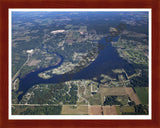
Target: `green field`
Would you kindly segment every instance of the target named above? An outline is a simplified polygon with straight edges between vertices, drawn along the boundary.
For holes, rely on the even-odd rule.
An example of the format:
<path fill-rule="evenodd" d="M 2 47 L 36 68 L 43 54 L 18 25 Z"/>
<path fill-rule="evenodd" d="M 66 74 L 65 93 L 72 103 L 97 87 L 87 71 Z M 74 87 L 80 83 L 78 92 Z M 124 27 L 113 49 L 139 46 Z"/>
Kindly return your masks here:
<path fill-rule="evenodd" d="M 147 105 L 148 103 L 148 87 L 136 87 L 134 88 L 138 97 L 142 104 L 143 104 Z"/>
<path fill-rule="evenodd" d="M 62 106 L 28 106 L 22 105 L 24 106 L 14 106 L 13 104 L 12 110 L 12 114 L 15 115 L 60 115 L 62 108 Z"/>
<path fill-rule="evenodd" d="M 134 106 L 116 106 L 117 113 L 118 115 L 122 115 L 124 113 L 128 113 L 132 114 L 133 113 L 134 114 L 135 113 L 135 109 Z"/>

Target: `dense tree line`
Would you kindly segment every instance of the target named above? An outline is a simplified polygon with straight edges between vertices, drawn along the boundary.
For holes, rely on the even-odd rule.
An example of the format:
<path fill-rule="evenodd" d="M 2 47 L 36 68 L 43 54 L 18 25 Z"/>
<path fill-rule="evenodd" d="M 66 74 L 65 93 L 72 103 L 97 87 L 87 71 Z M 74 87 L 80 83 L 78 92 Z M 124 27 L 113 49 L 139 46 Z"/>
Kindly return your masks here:
<path fill-rule="evenodd" d="M 135 105 L 134 108 L 135 108 L 135 112 L 122 112 L 122 115 L 147 115 L 148 113 L 148 106 L 140 104 L 139 105 Z"/>
<path fill-rule="evenodd" d="M 112 105 L 110 106 L 115 105 L 123 105 L 118 101 L 116 100 L 117 96 L 107 96 L 104 102 L 104 105 Z"/>
<path fill-rule="evenodd" d="M 78 91 L 77 85 L 73 85 L 72 83 L 69 94 L 72 96 L 70 96 L 70 100 L 69 104 L 76 104 L 77 98 L 78 100 L 77 93 L 77 89 Z"/>
<path fill-rule="evenodd" d="M 146 71 L 142 71 L 142 72 L 141 76 L 137 76 L 133 77 L 130 81 L 131 81 L 131 85 L 133 85 L 133 87 L 148 87 L 148 83 L 149 85 L 148 80 L 148 72 Z"/>

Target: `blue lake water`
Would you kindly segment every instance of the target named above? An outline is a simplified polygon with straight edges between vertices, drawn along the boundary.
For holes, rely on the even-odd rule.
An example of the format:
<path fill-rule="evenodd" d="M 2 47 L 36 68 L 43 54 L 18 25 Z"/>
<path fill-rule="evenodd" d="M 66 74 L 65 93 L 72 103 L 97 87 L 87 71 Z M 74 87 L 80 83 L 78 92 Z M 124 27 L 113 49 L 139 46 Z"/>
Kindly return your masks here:
<path fill-rule="evenodd" d="M 85 79 L 91 79 L 94 77 L 98 77 L 96 78 L 100 79 L 100 75 L 103 74 L 109 75 L 115 79 L 117 74 L 116 74 L 111 71 L 114 69 L 121 69 L 121 68 L 125 69 L 128 75 L 135 73 L 135 71 L 133 65 L 132 65 L 122 58 L 119 55 L 116 50 L 116 48 L 112 47 L 111 43 L 107 43 L 109 44 L 102 50 L 100 52 L 98 56 L 95 61 L 94 61 L 87 67 L 76 73 L 72 74 L 73 77 L 72 80 Z M 70 80 L 69 78 L 61 78 L 65 76 L 63 75 L 54 75 L 52 78 L 48 79 L 43 79 L 39 77 L 38 76 L 39 73 L 47 70 L 55 68 L 61 65 L 63 61 L 63 57 L 61 56 L 62 59 L 60 63 L 56 66 L 48 67 L 49 68 L 40 69 L 34 72 L 32 72 L 28 74 L 24 77 L 20 79 L 19 88 L 19 89 L 17 92 L 23 91 L 23 93 L 17 97 L 19 101 L 23 98 L 22 97 L 33 85 L 45 83 L 59 83 L 60 79 L 62 82 Z M 106 41 L 105 38 L 103 38 L 98 42 L 105 45 Z M 119 37 L 117 37 L 113 39 L 116 41 L 120 38 Z"/>

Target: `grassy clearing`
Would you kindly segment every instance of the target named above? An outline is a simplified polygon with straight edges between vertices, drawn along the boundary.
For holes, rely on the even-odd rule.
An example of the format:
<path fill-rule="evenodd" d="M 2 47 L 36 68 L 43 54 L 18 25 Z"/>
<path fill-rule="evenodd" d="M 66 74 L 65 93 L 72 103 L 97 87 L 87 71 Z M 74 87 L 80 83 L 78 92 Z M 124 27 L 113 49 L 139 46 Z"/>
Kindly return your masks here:
<path fill-rule="evenodd" d="M 12 106 L 12 115 L 21 115 L 19 114 L 24 111 L 29 107 L 26 106 Z M 32 108 L 33 108 L 33 107 L 32 106 Z"/>
<path fill-rule="evenodd" d="M 127 113 L 134 113 L 135 111 L 135 110 L 134 106 L 116 106 L 117 114 L 119 115 L 123 115 L 121 114 L 126 112 Z"/>
<path fill-rule="evenodd" d="M 118 96 L 116 99 L 116 101 L 118 101 L 123 105 L 127 105 L 128 103 L 128 96 L 126 95 L 124 96 Z"/>
<path fill-rule="evenodd" d="M 147 105 L 148 103 L 148 87 L 136 87 L 134 88 L 136 92 L 136 93 L 140 100 L 142 104 Z"/>
<path fill-rule="evenodd" d="M 99 93 L 95 93 L 97 94 L 92 94 L 94 95 L 90 97 L 88 101 L 89 101 L 90 105 L 101 105 L 101 97 Z"/>

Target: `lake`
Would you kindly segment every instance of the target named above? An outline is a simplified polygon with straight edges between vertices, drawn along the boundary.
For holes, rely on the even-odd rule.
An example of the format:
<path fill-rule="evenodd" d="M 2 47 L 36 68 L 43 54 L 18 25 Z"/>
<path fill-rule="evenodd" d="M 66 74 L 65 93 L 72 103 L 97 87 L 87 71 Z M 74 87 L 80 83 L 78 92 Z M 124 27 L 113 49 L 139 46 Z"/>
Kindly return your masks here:
<path fill-rule="evenodd" d="M 133 65 L 127 62 L 127 61 L 120 57 L 116 50 L 111 44 L 112 43 L 108 43 L 108 45 L 102 50 L 100 52 L 97 58 L 88 66 L 80 71 L 71 75 L 73 76 L 72 80 L 87 79 L 92 79 L 93 77 L 97 77 L 98 79 L 97 83 L 101 78 L 100 79 L 101 74 L 105 74 L 110 76 L 114 78 L 116 78 L 117 74 L 113 73 L 112 70 L 115 69 L 125 69 L 125 70 L 129 76 L 135 72 Z M 17 92 L 23 91 L 23 93 L 22 94 L 18 96 L 18 100 L 20 101 L 25 93 L 34 85 L 38 84 L 51 83 L 59 83 L 59 79 L 60 80 L 64 82 L 69 80 L 68 78 L 64 79 L 61 78 L 65 75 L 54 75 L 52 78 L 48 79 L 43 79 L 39 77 L 38 76 L 39 73 L 50 69 L 56 68 L 61 65 L 63 61 L 63 57 L 61 55 L 61 61 L 58 65 L 42 69 L 40 69 L 34 72 L 32 72 L 28 74 L 24 77 L 20 79 L 19 88 Z M 106 41 L 105 38 L 103 38 L 98 42 L 105 45 Z M 119 37 L 117 37 L 113 39 L 115 40 L 113 41 L 118 41 Z"/>

